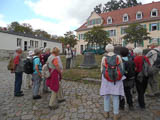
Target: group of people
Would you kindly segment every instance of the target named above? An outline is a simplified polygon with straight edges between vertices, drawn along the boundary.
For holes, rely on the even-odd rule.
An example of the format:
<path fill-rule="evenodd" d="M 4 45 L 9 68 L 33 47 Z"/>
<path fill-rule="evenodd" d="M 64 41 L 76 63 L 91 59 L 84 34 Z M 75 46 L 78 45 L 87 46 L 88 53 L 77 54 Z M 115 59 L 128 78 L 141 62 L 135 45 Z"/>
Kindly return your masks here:
<path fill-rule="evenodd" d="M 100 95 L 104 97 L 104 110 L 107 118 L 109 118 L 110 106 L 110 98 L 112 95 L 113 105 L 113 111 L 114 115 L 113 119 L 118 120 L 120 116 L 119 111 L 119 109 L 124 110 L 125 108 L 125 99 L 126 99 L 128 106 L 129 110 L 134 110 L 133 99 L 133 94 L 134 88 L 136 88 L 138 96 L 138 102 L 139 106 L 142 110 L 146 108 L 145 101 L 145 95 L 148 96 L 156 97 L 160 95 L 159 92 L 159 80 L 158 78 L 160 77 L 159 73 L 160 63 L 160 46 L 156 45 L 150 49 L 146 55 L 143 54 L 143 49 L 139 47 L 132 49 L 130 45 L 128 48 L 124 47 L 121 47 L 118 51 L 112 44 L 108 44 L 105 48 L 106 52 L 103 57 L 101 63 L 102 80 L 101 82 Z M 148 94 L 146 93 L 147 85 L 150 89 Z"/>
<path fill-rule="evenodd" d="M 21 90 L 23 75 L 23 71 L 25 74 L 25 88 L 30 89 L 28 88 L 32 88 L 33 98 L 34 100 L 41 99 L 40 90 L 41 83 L 43 80 L 43 93 L 51 93 L 51 97 L 49 103 L 49 108 L 52 109 L 57 109 L 58 107 L 58 103 L 64 102 L 65 100 L 63 97 L 63 91 L 61 85 L 61 81 L 62 77 L 63 67 L 61 59 L 59 55 L 60 52 L 58 48 L 56 47 L 54 47 L 51 51 L 50 48 L 40 49 L 38 49 L 38 48 L 33 51 L 29 51 L 27 58 L 24 60 L 23 61 L 22 54 L 22 50 L 21 48 L 17 48 L 15 53 L 13 56 L 13 68 L 11 72 L 14 73 L 15 73 L 15 79 L 14 96 L 16 97 L 20 97 L 24 95 L 22 90 L 21 92 Z M 49 72 L 50 73 L 48 78 L 45 77 L 46 68 Z M 48 86 L 51 89 L 49 90 L 48 91 Z M 45 66 L 46 66 L 48 67 L 44 67 Z"/>
<path fill-rule="evenodd" d="M 133 91 L 136 86 L 138 97 L 138 101 L 140 109 L 145 109 L 145 94 L 147 97 L 146 90 L 148 85 L 150 94 L 148 96 L 156 97 L 156 96 L 160 95 L 158 89 L 159 85 L 158 80 L 159 76 L 160 60 L 160 46 L 156 45 L 144 56 L 142 48 L 138 47 L 134 49 L 130 48 L 122 47 L 116 53 L 116 48 L 112 44 L 108 44 L 105 48 L 106 52 L 103 57 L 101 63 L 102 81 L 100 91 L 100 95 L 104 97 L 104 110 L 107 118 L 109 118 L 110 106 L 110 98 L 112 97 L 113 102 L 113 106 L 114 120 L 118 120 L 119 116 L 119 109 L 125 110 L 125 98 L 129 108 L 129 110 L 134 110 L 132 90 Z M 27 60 L 32 61 L 32 74 L 25 74 L 26 83 L 25 86 L 28 89 L 32 87 L 33 91 L 33 99 L 41 99 L 40 92 L 41 81 L 43 81 L 43 93 L 50 93 L 51 89 L 51 97 L 49 103 L 49 109 L 58 109 L 58 103 L 64 102 L 65 100 L 63 97 L 63 91 L 61 85 L 61 81 L 62 77 L 63 67 L 61 59 L 59 55 L 59 50 L 56 46 L 51 50 L 50 48 L 40 49 L 36 49 L 33 51 L 29 51 L 27 58 Z M 14 95 L 17 97 L 24 96 L 23 91 L 21 91 L 22 80 L 24 69 L 24 63 L 21 56 L 22 52 L 22 48 L 17 48 L 15 53 L 13 57 L 13 63 L 14 63 L 12 72 L 15 73 L 15 80 Z M 66 69 L 69 69 L 75 65 L 76 52 L 68 45 L 65 51 L 66 59 Z M 44 74 L 45 74 L 47 68 L 49 72 L 49 77 L 46 78 Z M 148 74 L 143 72 L 147 70 Z M 49 91 L 48 86 L 50 89 Z"/>

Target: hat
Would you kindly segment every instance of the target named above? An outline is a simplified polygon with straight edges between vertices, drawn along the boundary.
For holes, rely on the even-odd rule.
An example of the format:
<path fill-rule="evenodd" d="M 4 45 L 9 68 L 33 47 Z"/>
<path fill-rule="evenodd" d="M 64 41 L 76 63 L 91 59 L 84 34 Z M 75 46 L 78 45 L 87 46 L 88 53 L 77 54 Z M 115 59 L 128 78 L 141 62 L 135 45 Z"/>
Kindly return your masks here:
<path fill-rule="evenodd" d="M 32 51 L 30 51 L 28 52 L 29 56 L 31 56 L 35 53 Z"/>

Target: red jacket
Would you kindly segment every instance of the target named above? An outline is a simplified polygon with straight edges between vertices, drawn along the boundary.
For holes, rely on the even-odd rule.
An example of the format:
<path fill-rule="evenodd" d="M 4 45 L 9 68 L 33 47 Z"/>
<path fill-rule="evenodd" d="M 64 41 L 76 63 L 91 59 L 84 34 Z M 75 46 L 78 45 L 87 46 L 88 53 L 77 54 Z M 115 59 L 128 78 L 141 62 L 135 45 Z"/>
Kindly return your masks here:
<path fill-rule="evenodd" d="M 142 66 L 143 60 L 142 62 L 143 58 L 142 60 L 143 56 L 136 56 L 134 59 L 135 66 L 136 68 L 136 72 L 141 72 L 142 70 Z M 149 65 L 150 65 L 149 59 L 145 56 L 144 57 L 144 58 Z"/>

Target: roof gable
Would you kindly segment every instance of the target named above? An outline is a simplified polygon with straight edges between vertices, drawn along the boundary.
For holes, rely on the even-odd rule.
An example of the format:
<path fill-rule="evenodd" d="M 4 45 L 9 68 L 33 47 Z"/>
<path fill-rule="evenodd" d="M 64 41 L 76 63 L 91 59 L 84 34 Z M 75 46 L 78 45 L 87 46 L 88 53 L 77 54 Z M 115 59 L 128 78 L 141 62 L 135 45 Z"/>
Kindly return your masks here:
<path fill-rule="evenodd" d="M 108 25 L 107 22 L 107 18 L 110 17 L 112 18 L 112 24 L 110 25 L 118 25 L 123 24 L 130 23 L 138 21 L 147 20 L 155 19 L 156 18 L 151 18 L 151 12 L 153 8 L 154 10 L 154 8 L 158 10 L 158 17 L 160 20 L 160 2 L 152 2 L 152 3 L 141 5 L 139 5 L 132 7 L 116 10 L 113 11 L 100 14 L 98 15 L 101 16 L 103 18 L 104 22 L 103 21 L 103 26 L 107 26 Z M 142 13 L 143 18 L 140 20 L 136 20 L 136 15 L 138 11 L 141 11 Z M 123 20 L 123 16 L 124 14 L 128 14 L 129 20 L 128 22 L 124 23 Z M 84 23 L 81 27 L 76 30 L 76 31 L 80 31 L 88 28 L 87 27 L 85 24 L 87 23 Z"/>

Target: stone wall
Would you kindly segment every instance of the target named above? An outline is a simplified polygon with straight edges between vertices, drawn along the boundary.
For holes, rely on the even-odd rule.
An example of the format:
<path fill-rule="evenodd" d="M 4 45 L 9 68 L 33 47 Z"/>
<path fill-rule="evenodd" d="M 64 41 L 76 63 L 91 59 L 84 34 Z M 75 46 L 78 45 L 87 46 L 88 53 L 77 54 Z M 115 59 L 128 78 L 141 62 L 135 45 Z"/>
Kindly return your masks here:
<path fill-rule="evenodd" d="M 0 59 L 4 58 L 5 59 L 10 58 L 10 56 L 12 56 L 14 52 L 13 50 L 4 50 L 0 49 Z"/>
<path fill-rule="evenodd" d="M 8 59 L 13 55 L 15 51 L 13 50 L 6 50 L 0 49 L 0 59 Z M 27 56 L 27 52 L 24 52 L 23 54 L 23 58 L 25 58 Z"/>

